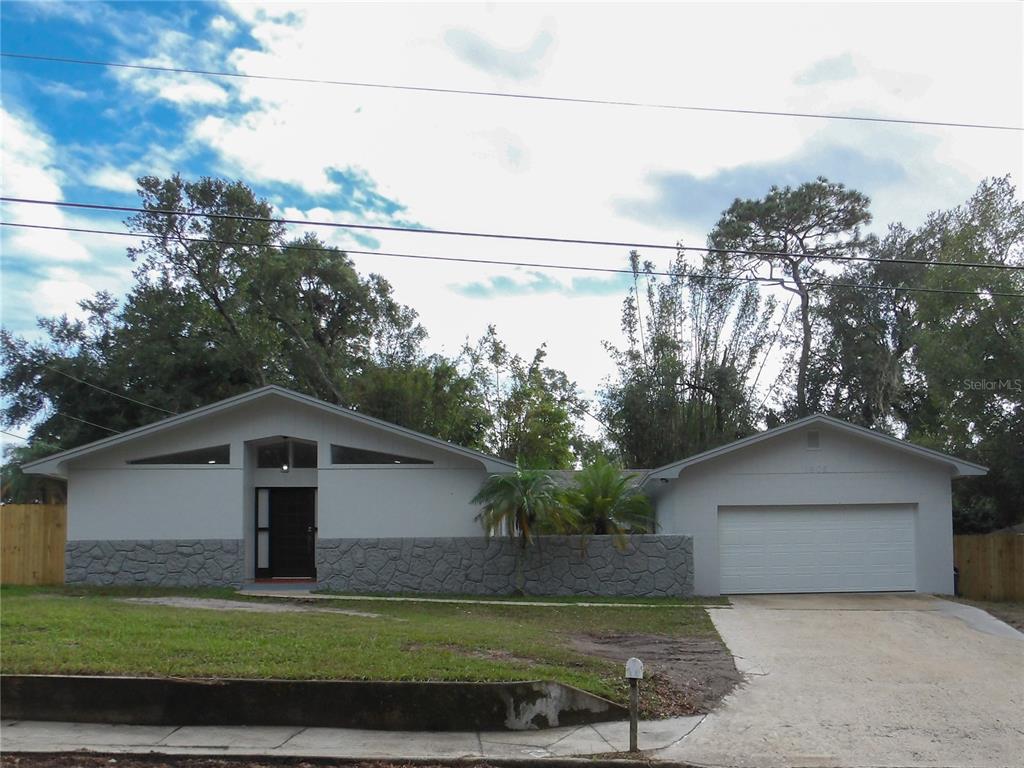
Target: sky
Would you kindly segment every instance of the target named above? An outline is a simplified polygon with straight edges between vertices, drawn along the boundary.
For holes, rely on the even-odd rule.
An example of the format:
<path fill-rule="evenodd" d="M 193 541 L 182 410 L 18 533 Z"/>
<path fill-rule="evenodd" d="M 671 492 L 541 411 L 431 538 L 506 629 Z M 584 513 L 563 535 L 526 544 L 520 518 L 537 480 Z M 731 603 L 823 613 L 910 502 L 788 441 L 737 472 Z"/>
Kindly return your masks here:
<path fill-rule="evenodd" d="M 1011 174 L 1019 185 L 1024 152 L 1018 132 L 603 106 L 130 70 L 0 59 L 0 172 L 5 196 L 134 205 L 136 176 L 219 176 L 244 180 L 289 218 L 701 246 L 719 215 L 736 198 L 762 197 L 771 185 L 796 185 L 821 174 L 870 195 L 877 233 L 897 221 L 916 227 L 930 211 L 963 203 L 983 178 Z M 238 73 L 748 109 L 1022 125 L 1024 6 L 1020 3 L 842 3 L 512 4 L 3 2 L 1 40 L 3 51 Z M 386 276 L 400 301 L 415 308 L 429 333 L 428 350 L 453 354 L 493 323 L 512 350 L 526 357 L 546 342 L 549 364 L 564 370 L 591 396 L 613 369 L 602 342 L 621 344 L 620 311 L 630 281 L 621 276 L 353 256 L 358 270 Z M 35 317 L 82 313 L 76 303 L 101 289 L 121 296 L 132 282 L 124 238 L 0 228 L 2 326 L 20 335 L 36 335 Z M 628 265 L 626 249 L 337 230 L 317 230 L 337 246 L 452 256 L 622 268 Z M 124 216 L 4 203 L 2 221 L 121 230 Z M 670 252 L 643 253 L 666 267 Z"/>

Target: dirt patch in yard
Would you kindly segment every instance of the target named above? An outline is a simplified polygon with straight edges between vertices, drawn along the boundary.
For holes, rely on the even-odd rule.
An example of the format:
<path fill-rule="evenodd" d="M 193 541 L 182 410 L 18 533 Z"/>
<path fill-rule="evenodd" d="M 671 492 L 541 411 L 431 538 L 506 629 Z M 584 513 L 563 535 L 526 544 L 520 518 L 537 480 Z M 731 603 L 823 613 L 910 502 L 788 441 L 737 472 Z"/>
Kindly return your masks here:
<path fill-rule="evenodd" d="M 571 635 L 566 638 L 569 647 L 577 653 L 617 662 L 624 667 L 626 659 L 635 655 L 645 663 L 645 678 L 640 687 L 640 707 L 642 718 L 663 718 L 704 714 L 711 711 L 743 678 L 735 667 L 732 655 L 718 638 L 698 637 L 675 638 L 658 635 L 632 634 L 599 635 Z M 529 665 L 538 663 L 535 659 L 519 656 L 505 650 L 489 648 L 467 648 L 452 643 L 440 647 L 460 656 Z M 414 651 L 428 647 L 418 644 L 408 644 L 405 649 Z M 617 680 L 621 683 L 624 694 L 628 683 Z"/>
<path fill-rule="evenodd" d="M 519 656 L 502 649 L 468 648 L 453 644 L 429 645 L 419 644 L 407 644 L 404 649 L 411 651 L 443 649 L 460 656 L 494 661 L 511 662 L 533 664 L 538 663 L 535 659 Z"/>
<path fill-rule="evenodd" d="M 623 634 L 598 636 L 575 635 L 569 638 L 570 645 L 576 652 L 624 663 L 630 657 L 641 658 L 645 667 L 645 680 L 641 685 L 641 709 L 659 718 L 707 713 L 713 709 L 742 679 L 728 650 L 718 638 L 692 637 L 675 638 L 658 635 Z"/>

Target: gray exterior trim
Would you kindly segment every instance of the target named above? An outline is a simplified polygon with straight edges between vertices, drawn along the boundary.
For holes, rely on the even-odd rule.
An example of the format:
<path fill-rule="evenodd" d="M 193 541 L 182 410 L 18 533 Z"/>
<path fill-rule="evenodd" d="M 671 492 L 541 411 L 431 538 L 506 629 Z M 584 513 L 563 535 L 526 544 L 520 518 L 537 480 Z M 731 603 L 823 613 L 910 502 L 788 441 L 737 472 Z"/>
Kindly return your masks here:
<path fill-rule="evenodd" d="M 451 538 L 320 539 L 317 544 L 317 574 L 321 586 L 345 592 L 378 593 L 432 593 L 496 595 L 512 593 L 517 585 L 517 556 L 523 557 L 524 592 L 539 595 L 623 596 L 688 596 L 693 594 L 693 542 L 690 536 L 638 535 L 630 538 L 624 550 L 619 550 L 610 536 L 544 536 L 520 554 L 519 545 L 510 539 L 477 537 Z"/>
<path fill-rule="evenodd" d="M 176 587 L 241 585 L 244 579 L 244 548 L 242 539 L 208 539 L 204 540 L 131 540 L 109 541 L 68 541 L 65 548 L 65 581 L 69 584 L 158 586 Z"/>

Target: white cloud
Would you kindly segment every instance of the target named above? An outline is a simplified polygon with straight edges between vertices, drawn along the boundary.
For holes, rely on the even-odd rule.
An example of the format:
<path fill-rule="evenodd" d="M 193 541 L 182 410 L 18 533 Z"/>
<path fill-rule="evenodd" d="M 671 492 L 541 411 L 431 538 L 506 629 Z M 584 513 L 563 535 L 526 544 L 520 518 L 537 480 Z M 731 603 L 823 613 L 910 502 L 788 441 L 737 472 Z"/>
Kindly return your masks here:
<path fill-rule="evenodd" d="M 101 166 L 84 175 L 109 190 L 127 191 L 127 173 L 166 173 L 180 169 L 192 150 L 213 151 L 217 163 L 201 172 L 229 175 L 271 190 L 280 209 L 297 219 L 385 221 L 385 213 L 349 213 L 335 171 L 364 176 L 384 195 L 407 207 L 400 215 L 432 227 L 669 243 L 703 243 L 705 229 L 627 213 L 619 201 L 650 196 L 657 175 L 686 174 L 701 181 L 755 165 L 781 164 L 831 146 L 903 168 L 903 178 L 864 190 L 874 197 L 880 227 L 896 217 L 914 225 L 930 210 L 964 200 L 980 178 L 1022 168 L 1020 136 L 1006 133 L 585 105 L 256 80 L 221 81 L 196 75 L 118 74 L 140 95 L 178 105 L 193 121 L 174 146 L 146 153 L 152 168 Z M 431 5 L 279 4 L 230 3 L 206 40 L 194 40 L 176 30 L 147 30 L 154 42 L 143 63 L 237 69 L 244 73 L 488 90 L 510 87 L 541 94 L 742 108 L 1008 123 L 1019 122 L 1022 104 L 1020 8 L 970 5 L 755 4 L 573 5 Z M 507 275 L 521 283 L 524 274 L 512 268 L 355 256 L 359 269 L 380 271 L 395 285 L 397 297 L 419 310 L 437 348 L 455 352 L 466 335 L 476 337 L 492 322 L 522 355 L 546 339 L 552 365 L 563 367 L 587 389 L 594 389 L 611 366 L 599 342 L 618 339 L 621 297 L 547 293 L 471 298 L 448 287 Z M 375 233 L 385 250 L 464 257 L 622 267 L 626 249 Z M 244 29 L 259 48 L 225 49 L 228 23 Z M 833 61 L 832 77 L 803 85 L 794 82 L 820 62 Z M 321 230 L 327 240 L 354 249 L 356 240 L 343 230 Z M 462 56 L 452 54 L 452 29 L 462 30 Z M 670 254 L 651 251 L 643 254 L 664 265 Z M 922 10 L 928 14 L 929 35 L 919 35 Z M 364 206 L 370 194 L 355 187 L 356 202 Z M 800 45 L 778 45 L 798 30 Z"/>
<path fill-rule="evenodd" d="M 222 16 L 216 16 L 211 21 L 209 27 L 215 32 L 226 35 L 231 34 L 236 28 L 235 23 Z"/>
<path fill-rule="evenodd" d="M 116 192 L 133 192 L 137 189 L 136 177 L 131 173 L 121 168 L 116 168 L 108 165 L 93 170 L 86 175 L 85 182 L 94 187 Z"/>
<path fill-rule="evenodd" d="M 112 73 L 119 81 L 127 85 L 143 96 L 162 99 L 179 106 L 214 106 L 226 104 L 229 100 L 229 91 L 213 77 L 176 72 L 165 72 L 149 70 L 115 69 Z M 154 34 L 155 40 L 149 40 L 146 47 L 150 55 L 132 60 L 131 63 L 146 66 L 180 69 L 184 68 L 216 70 L 222 65 L 222 42 L 211 39 L 197 39 L 178 30 L 164 29 Z"/>
<path fill-rule="evenodd" d="M 81 317 L 85 315 L 78 306 L 79 302 L 92 296 L 96 290 L 79 271 L 66 267 L 53 267 L 46 270 L 44 279 L 38 283 L 38 292 L 34 305 L 38 314 L 48 316 L 66 313 L 73 317 Z"/>
<path fill-rule="evenodd" d="M 60 81 L 43 82 L 38 88 L 43 92 L 58 99 L 66 100 L 79 101 L 88 98 L 89 94 L 85 91 Z"/>
<path fill-rule="evenodd" d="M 125 290 L 130 280 L 130 267 L 123 255 L 127 240 L 122 237 L 75 234 L 59 231 L 4 226 L 0 230 L 0 251 L 3 255 L 2 286 L 2 319 L 4 326 L 32 337 L 40 333 L 32 328 L 32 318 L 63 314 L 76 318 L 84 315 L 77 303 L 103 289 L 118 295 Z M 0 165 L 5 196 L 45 200 L 66 200 L 63 187 L 66 180 L 60 169 L 62 162 L 51 137 L 29 118 L 0 108 L 0 127 L 3 137 Z M 110 227 L 109 220 L 95 220 L 54 206 L 4 203 L 0 211 L 3 221 L 8 223 L 93 229 Z M 105 268 L 104 263 L 118 266 Z"/>
<path fill-rule="evenodd" d="M 224 104 L 228 99 L 228 95 L 225 89 L 209 81 L 198 77 L 188 75 L 175 77 L 164 77 L 154 89 L 155 94 L 165 100 L 179 105 L 190 104 Z"/>
<path fill-rule="evenodd" d="M 907 29 L 918 29 L 920 9 L 832 3 L 826 7 L 762 5 L 558 6 L 407 6 L 400 15 L 391 7 L 308 4 L 293 16 L 275 15 L 281 6 L 235 5 L 261 50 L 234 50 L 230 61 L 242 72 L 493 91 L 495 75 L 531 77 L 521 89 L 544 94 L 772 110 L 944 117 L 1014 121 L 1020 113 L 1020 88 L 1012 88 L 1020 34 L 995 11 L 942 6 L 928 17 L 936 34 L 907 46 Z M 1017 137 L 807 120 L 607 107 L 247 80 L 237 85 L 242 114 L 212 114 L 196 125 L 191 138 L 219 154 L 225 171 L 260 184 L 284 183 L 321 198 L 337 191 L 329 170 L 357 167 L 377 184 L 378 191 L 408 206 L 403 215 L 433 227 L 655 242 L 703 242 L 706 231 L 625 216 L 615 201 L 645 195 L 652 173 L 685 172 L 700 178 L 753 164 L 777 163 L 832 144 L 906 166 L 905 182 L 878 188 L 880 210 L 915 222 L 929 210 L 967 196 L 979 177 L 1021 167 Z M 563 366 L 587 388 L 594 388 L 610 367 L 599 341 L 619 339 L 620 296 L 575 297 L 543 294 L 477 299 L 455 294 L 446 286 L 517 273 L 508 269 L 357 257 L 360 268 L 381 270 L 393 283 L 400 298 L 418 309 L 436 344 L 452 352 L 465 335 L 478 335 L 489 322 L 497 323 L 519 353 L 548 339 L 551 364 Z M 569 247 L 377 233 L 387 250 L 622 267 L 626 249 Z M 801 87 L 793 80 L 837 51 L 847 52 L 842 80 Z M 495 41 L 470 62 L 451 55 L 452 28 L 466 30 L 478 54 L 481 41 Z M 991 72 L 1005 73 L 1010 104 L 977 87 Z M 554 30 L 541 60 L 505 56 Z M 975 45 L 958 33 L 964 27 L 992 29 L 999 42 Z M 801 28 L 799 46 L 778 46 L 779 36 Z M 942 29 L 957 37 L 962 55 L 951 56 Z M 310 218 L 352 220 L 349 214 L 309 213 Z M 337 29 L 359 29 L 338 46 Z M 665 264 L 669 254 L 649 251 L 646 256 Z M 983 66 L 974 65 L 975 48 L 984 47 Z M 611 30 L 630 30 L 608 47 Z"/>
<path fill-rule="evenodd" d="M 0 169 L 5 197 L 47 200 L 63 200 L 62 178 L 50 137 L 28 118 L 16 115 L 0 106 L 0 126 L 3 136 Z M 90 259 L 89 251 L 78 240 L 63 232 L 15 228 L 5 228 L 4 237 L 6 252 L 35 260 L 86 261 Z M 52 226 L 64 226 L 66 222 L 64 212 L 57 207 L 41 205 L 4 203 L 2 210 L 6 222 Z"/>

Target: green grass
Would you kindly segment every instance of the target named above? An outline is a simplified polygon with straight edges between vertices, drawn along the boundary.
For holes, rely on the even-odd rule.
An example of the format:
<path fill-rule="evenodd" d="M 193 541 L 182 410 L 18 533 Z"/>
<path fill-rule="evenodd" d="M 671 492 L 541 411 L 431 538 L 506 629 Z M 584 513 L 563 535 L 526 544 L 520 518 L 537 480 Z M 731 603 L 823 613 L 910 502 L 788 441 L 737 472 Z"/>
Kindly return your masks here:
<path fill-rule="evenodd" d="M 680 636 L 716 636 L 705 610 L 685 607 L 594 609 L 575 607 L 539 607 L 362 601 L 352 609 L 380 614 L 379 619 L 322 613 L 263 614 L 186 609 L 125 603 L 116 598 L 130 596 L 174 595 L 232 597 L 231 589 L 184 590 L 3 587 L 0 591 L 0 647 L 3 673 L 119 674 L 153 676 L 337 679 L 499 681 L 543 678 L 560 681 L 624 702 L 620 665 L 573 652 L 565 639 L 570 634 L 598 635 L 636 633 Z"/>

